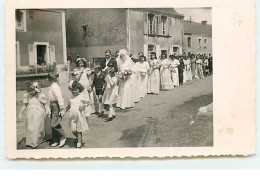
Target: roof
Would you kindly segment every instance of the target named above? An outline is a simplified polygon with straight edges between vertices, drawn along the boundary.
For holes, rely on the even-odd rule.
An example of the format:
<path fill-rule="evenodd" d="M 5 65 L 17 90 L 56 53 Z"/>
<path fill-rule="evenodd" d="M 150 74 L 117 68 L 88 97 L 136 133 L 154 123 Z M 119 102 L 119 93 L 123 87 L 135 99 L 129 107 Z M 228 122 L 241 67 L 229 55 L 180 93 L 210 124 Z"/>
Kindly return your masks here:
<path fill-rule="evenodd" d="M 205 24 L 197 22 L 190 22 L 184 21 L 184 33 L 188 34 L 192 34 L 205 35 L 211 37 L 212 37 L 212 25 L 210 24 Z"/>
<path fill-rule="evenodd" d="M 171 14 L 179 16 L 183 16 L 184 18 L 184 15 L 177 12 L 176 12 L 174 8 L 148 8 L 150 9 L 162 12 Z"/>
<path fill-rule="evenodd" d="M 154 13 L 158 13 L 164 15 L 171 16 L 175 17 L 184 18 L 184 15 L 177 12 L 176 12 L 174 8 L 133 8 L 134 10 L 145 11 L 151 12 Z"/>

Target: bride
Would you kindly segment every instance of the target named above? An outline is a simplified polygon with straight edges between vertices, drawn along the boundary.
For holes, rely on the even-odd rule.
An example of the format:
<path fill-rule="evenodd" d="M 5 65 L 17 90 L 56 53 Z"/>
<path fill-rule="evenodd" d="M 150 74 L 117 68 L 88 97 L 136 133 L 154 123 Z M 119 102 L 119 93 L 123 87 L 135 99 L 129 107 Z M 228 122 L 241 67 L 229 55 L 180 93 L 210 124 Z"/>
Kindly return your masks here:
<path fill-rule="evenodd" d="M 119 55 L 116 60 L 119 68 L 118 74 L 119 80 L 119 89 L 117 105 L 116 106 L 122 109 L 134 107 L 134 103 L 133 84 L 131 78 L 133 68 L 133 64 L 131 59 L 127 53 L 128 52 L 124 49 L 122 49 L 119 51 Z"/>

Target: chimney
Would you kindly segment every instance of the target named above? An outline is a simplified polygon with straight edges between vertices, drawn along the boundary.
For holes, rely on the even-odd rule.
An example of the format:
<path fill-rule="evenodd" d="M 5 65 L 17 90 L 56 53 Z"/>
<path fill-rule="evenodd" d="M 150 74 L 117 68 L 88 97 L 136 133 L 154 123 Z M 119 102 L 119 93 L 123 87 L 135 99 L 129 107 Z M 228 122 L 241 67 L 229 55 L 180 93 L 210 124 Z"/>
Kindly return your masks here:
<path fill-rule="evenodd" d="M 207 25 L 207 21 L 205 20 L 200 22 L 203 23 L 201 24 Z"/>

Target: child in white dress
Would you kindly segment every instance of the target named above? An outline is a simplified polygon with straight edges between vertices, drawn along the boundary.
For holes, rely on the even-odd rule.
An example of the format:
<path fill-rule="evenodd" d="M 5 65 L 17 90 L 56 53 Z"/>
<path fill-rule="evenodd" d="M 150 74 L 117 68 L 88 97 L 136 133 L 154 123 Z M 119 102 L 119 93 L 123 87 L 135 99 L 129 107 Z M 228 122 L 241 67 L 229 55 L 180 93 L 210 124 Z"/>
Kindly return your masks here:
<path fill-rule="evenodd" d="M 69 119 L 70 124 L 70 128 L 73 134 L 77 137 L 76 142 L 77 148 L 81 148 L 82 144 L 82 133 L 89 129 L 87 121 L 87 117 L 88 115 L 85 110 L 87 106 L 89 103 L 88 98 L 86 98 L 82 92 L 83 92 L 84 88 L 81 84 L 76 81 L 75 80 L 70 88 L 69 88 L 73 96 L 70 100 L 70 103 L 68 107 L 67 106 L 67 110 L 70 110 Z"/>
<path fill-rule="evenodd" d="M 38 147 L 41 143 L 45 141 L 45 124 L 46 116 L 50 114 L 50 110 L 46 104 L 46 100 L 45 95 L 40 93 L 37 82 L 31 83 L 33 82 L 30 82 L 27 88 L 27 94 L 24 94 L 23 105 L 23 106 L 19 115 L 20 120 L 25 112 L 25 119 L 26 141 L 26 146 L 30 146 L 30 147 L 34 148 Z"/>
<path fill-rule="evenodd" d="M 105 120 L 108 121 L 112 121 L 115 117 L 115 113 L 114 106 L 116 105 L 117 101 L 118 93 L 117 78 L 115 74 L 114 68 L 108 67 L 106 71 L 106 75 L 105 82 L 106 80 L 106 85 L 103 97 L 103 104 L 108 105 L 109 107 L 109 114 L 107 119 Z"/>

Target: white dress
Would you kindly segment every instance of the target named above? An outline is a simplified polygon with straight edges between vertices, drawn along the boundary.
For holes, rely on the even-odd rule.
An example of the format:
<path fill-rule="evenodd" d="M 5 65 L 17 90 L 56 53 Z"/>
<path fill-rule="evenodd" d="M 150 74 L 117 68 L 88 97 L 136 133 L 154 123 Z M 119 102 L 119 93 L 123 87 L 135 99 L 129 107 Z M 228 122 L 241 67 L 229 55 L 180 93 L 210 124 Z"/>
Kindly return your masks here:
<path fill-rule="evenodd" d="M 191 63 L 190 59 L 188 59 L 184 62 L 185 64 L 186 71 L 187 77 L 187 81 L 193 80 L 192 79 L 192 74 L 191 67 Z"/>
<path fill-rule="evenodd" d="M 140 71 L 140 94 L 141 98 L 145 97 L 147 95 L 148 81 L 148 74 L 147 74 L 150 69 L 150 66 L 148 62 L 144 61 L 145 62 L 137 62 L 139 73 Z"/>
<path fill-rule="evenodd" d="M 112 104 L 116 104 L 117 102 L 118 93 L 118 89 L 117 82 L 118 80 L 116 76 L 112 77 L 111 77 L 108 75 L 107 74 L 105 79 L 106 81 L 106 86 L 103 97 L 102 96 L 102 100 L 103 104 L 112 105 Z"/>
<path fill-rule="evenodd" d="M 132 75 L 127 75 L 126 78 L 122 79 L 119 79 L 119 87 L 118 98 L 116 107 L 118 107 L 122 109 L 133 107 L 134 107 L 134 97 L 132 80 L 130 76 Z M 133 67 L 132 60 L 129 58 L 125 60 L 125 62 L 120 61 L 119 72 L 123 72 L 126 70 L 131 70 L 132 72 Z"/>
<path fill-rule="evenodd" d="M 201 59 L 197 59 L 196 61 L 197 73 L 197 78 L 201 79 L 204 78 L 202 66 L 202 62 L 203 63 Z"/>
<path fill-rule="evenodd" d="M 161 64 L 159 60 L 155 59 L 154 60 L 150 60 L 150 66 L 151 66 L 150 70 L 150 74 L 148 78 L 148 93 L 159 94 L 160 88 L 160 74 L 159 69 Z"/>
<path fill-rule="evenodd" d="M 25 121 L 26 141 L 26 145 L 29 146 L 34 147 L 34 148 L 41 144 L 44 141 L 45 137 L 45 132 L 44 128 L 46 116 L 46 109 L 47 108 L 43 107 L 46 103 L 46 99 L 44 94 L 38 94 L 32 98 L 29 94 L 25 94 L 24 96 L 23 103 L 27 105 L 27 107 L 25 111 Z"/>
<path fill-rule="evenodd" d="M 170 67 L 171 71 L 171 75 L 173 83 L 173 84 L 175 87 L 179 86 L 179 78 L 178 69 L 178 65 L 180 64 L 179 60 L 175 59 L 171 61 L 171 65 Z"/>
<path fill-rule="evenodd" d="M 70 126 L 71 131 L 76 132 L 83 132 L 89 129 L 87 121 L 87 113 L 86 115 L 85 111 L 80 111 L 79 107 L 84 105 L 87 106 L 88 99 L 87 101 L 86 97 L 82 94 L 79 94 L 79 95 L 75 97 L 70 100 L 70 105 L 71 105 L 69 118 Z"/>
<path fill-rule="evenodd" d="M 161 62 L 160 74 L 161 82 L 161 89 L 164 90 L 169 90 L 174 88 L 173 83 L 171 78 L 171 74 L 169 68 L 170 64 L 171 64 L 169 60 L 167 59 L 163 59 Z"/>
<path fill-rule="evenodd" d="M 186 83 L 188 79 L 187 74 L 187 70 L 186 61 L 188 61 L 184 59 L 183 61 L 184 63 L 183 76 L 183 83 Z"/>
<path fill-rule="evenodd" d="M 138 64 L 136 63 L 133 64 L 133 69 L 131 77 L 132 79 L 133 85 L 134 101 L 135 102 L 139 102 L 141 100 L 140 85 L 140 73 L 138 69 Z"/>
<path fill-rule="evenodd" d="M 94 99 L 93 92 L 89 93 L 88 89 L 90 88 L 91 84 L 89 77 L 89 76 L 91 73 L 91 72 L 89 68 L 81 68 L 83 69 L 79 69 L 75 70 L 76 75 L 77 73 L 77 77 L 78 79 L 81 73 L 83 74 L 81 76 L 79 82 L 84 88 L 83 94 L 84 94 L 87 99 L 88 97 L 88 101 L 89 100 L 91 104 L 86 107 L 86 111 L 90 114 L 95 112 L 94 101 Z"/>

